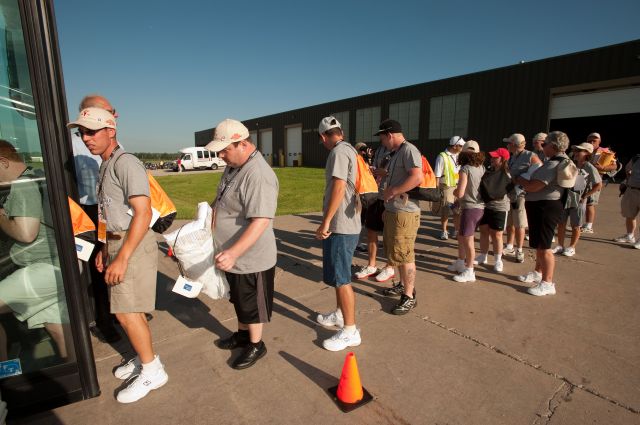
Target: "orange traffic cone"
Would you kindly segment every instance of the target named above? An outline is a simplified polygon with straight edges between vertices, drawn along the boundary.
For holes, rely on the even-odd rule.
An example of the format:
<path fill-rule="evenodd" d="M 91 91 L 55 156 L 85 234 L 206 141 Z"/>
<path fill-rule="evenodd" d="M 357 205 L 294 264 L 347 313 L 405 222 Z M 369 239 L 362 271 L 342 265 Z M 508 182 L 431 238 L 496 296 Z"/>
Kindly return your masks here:
<path fill-rule="evenodd" d="M 365 404 L 373 399 L 370 393 L 365 389 L 362 386 L 354 352 L 349 352 L 346 356 L 338 386 L 330 388 L 329 392 L 334 396 L 334 400 L 342 411 L 346 413 Z"/>

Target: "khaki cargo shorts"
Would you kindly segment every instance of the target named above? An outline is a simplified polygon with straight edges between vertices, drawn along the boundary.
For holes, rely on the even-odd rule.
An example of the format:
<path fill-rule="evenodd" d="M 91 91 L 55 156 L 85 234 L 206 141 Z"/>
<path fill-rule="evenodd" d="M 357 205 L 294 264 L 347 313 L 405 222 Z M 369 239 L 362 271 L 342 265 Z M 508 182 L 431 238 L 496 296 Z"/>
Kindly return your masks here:
<path fill-rule="evenodd" d="M 441 184 L 440 188 L 443 194 L 443 200 L 442 204 L 439 209 L 440 217 L 448 217 L 451 212 L 451 208 L 448 206 L 455 202 L 455 198 L 453 194 L 456 187 L 451 187 Z"/>
<path fill-rule="evenodd" d="M 111 313 L 128 313 L 151 312 L 155 309 L 158 255 L 158 246 L 154 232 L 149 230 L 138 246 L 129 260 L 124 279 L 119 285 L 109 286 L 110 306 Z M 123 243 L 127 232 L 117 232 L 123 237 L 118 240 L 107 239 L 107 246 L 109 261 L 114 260 Z"/>
<path fill-rule="evenodd" d="M 628 187 L 623 196 L 621 202 L 621 212 L 623 217 L 628 218 L 635 218 L 639 214 L 640 210 L 640 187 L 639 189 Z"/>
<path fill-rule="evenodd" d="M 420 212 L 400 212 L 394 213 L 386 211 L 383 214 L 384 225 L 383 236 L 384 251 L 390 266 L 397 266 L 406 264 L 415 263 L 415 254 L 414 250 L 417 233 L 420 223 Z"/>
<path fill-rule="evenodd" d="M 518 208 L 516 209 L 511 208 L 508 216 L 507 223 L 507 227 L 512 225 L 517 228 L 527 228 L 528 224 L 526 212 L 525 207 L 525 200 L 524 196 L 519 196 L 515 203 Z"/>

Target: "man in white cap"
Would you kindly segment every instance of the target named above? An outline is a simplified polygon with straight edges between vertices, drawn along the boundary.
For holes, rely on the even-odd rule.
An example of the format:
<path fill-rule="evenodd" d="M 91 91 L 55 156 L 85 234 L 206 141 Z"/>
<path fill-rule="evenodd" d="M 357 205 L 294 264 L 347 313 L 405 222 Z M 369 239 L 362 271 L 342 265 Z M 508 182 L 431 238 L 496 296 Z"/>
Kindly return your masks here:
<path fill-rule="evenodd" d="M 117 142 L 115 117 L 109 112 L 100 108 L 91 107 L 81 110 L 77 120 L 68 124 L 68 128 L 76 128 L 85 145 L 93 155 L 99 155 L 102 160 L 97 196 L 99 209 L 98 238 L 105 243 L 101 255 L 96 256 L 96 267 L 100 272 L 105 271 L 105 281 L 109 288 L 111 312 L 115 314 L 137 355 L 114 371 L 114 375 L 120 379 L 134 378 L 129 385 L 117 394 L 117 400 L 122 403 L 134 402 L 146 396 L 149 392 L 166 384 L 168 377 L 158 356 L 154 353 L 151 334 L 145 313 L 155 310 L 157 266 L 157 244 L 155 236 L 150 228 L 152 213 L 148 178 L 143 164 L 133 155 L 126 154 Z"/>
<path fill-rule="evenodd" d="M 520 263 L 524 262 L 524 256 L 523 247 L 525 236 L 525 230 L 528 226 L 527 216 L 524 205 L 525 203 L 525 191 L 515 191 L 510 194 L 511 206 L 511 210 L 508 216 L 507 225 L 507 244 L 503 252 L 505 255 L 515 255 L 516 261 Z M 514 181 L 522 174 L 526 172 L 532 164 L 543 164 L 537 155 L 532 152 L 525 149 L 526 139 L 522 134 L 514 133 L 510 137 L 503 139 L 507 146 L 511 156 L 508 162 L 510 173 Z"/>
<path fill-rule="evenodd" d="M 465 143 L 462 137 L 458 136 L 453 136 L 450 140 L 447 148 L 437 156 L 434 168 L 434 173 L 437 184 L 443 192 L 444 198 L 440 210 L 441 233 L 438 237 L 442 240 L 446 240 L 450 237 L 447 228 L 449 217 L 449 213 L 452 212 L 451 206 L 455 200 L 453 193 L 457 185 L 460 167 L 457 162 L 457 158 Z M 451 237 L 455 239 L 457 235 L 459 223 L 459 213 L 453 210 L 454 228 Z"/>
<path fill-rule="evenodd" d="M 593 152 L 591 162 L 598 171 L 601 177 L 616 170 L 618 166 L 617 162 L 615 158 L 615 153 L 608 148 L 601 147 L 601 137 L 599 133 L 594 132 L 587 135 L 587 143 L 590 143 L 593 147 Z M 581 228 L 581 233 L 594 234 L 593 225 L 596 215 L 596 206 L 599 202 L 599 198 L 600 192 L 596 192 L 591 196 L 587 198 L 585 223 Z"/>
<path fill-rule="evenodd" d="M 351 145 L 343 140 L 343 133 L 340 122 L 333 116 L 322 118 L 318 130 L 318 136 L 321 143 L 329 152 L 325 169 L 325 189 L 322 221 L 316 232 L 316 238 L 322 240 L 323 260 L 323 282 L 335 289 L 336 299 L 336 310 L 317 316 L 317 322 L 324 326 L 335 326 L 340 328 L 333 336 L 323 341 L 323 347 L 330 351 L 338 351 L 361 344 L 361 336 L 355 322 L 355 297 L 351 282 L 351 268 L 354 251 L 357 245 L 361 228 L 359 197 L 355 190 L 355 184 L 357 164 L 356 151 Z"/>
<path fill-rule="evenodd" d="M 239 121 L 226 118 L 215 127 L 214 139 L 205 148 L 217 153 L 227 164 L 219 185 L 213 205 L 214 211 L 213 230 L 216 249 L 215 266 L 225 272 L 230 288 L 230 300 L 233 304 L 237 317 L 238 330 L 228 337 L 217 341 L 218 348 L 230 350 L 242 346 L 244 351 L 232 362 L 233 369 L 244 369 L 252 366 L 266 354 L 267 350 L 262 338 L 264 324 L 270 321 L 272 314 L 277 247 L 273 230 L 273 220 L 276 212 L 279 183 L 275 174 L 251 140 L 248 129 Z"/>
<path fill-rule="evenodd" d="M 540 132 L 532 137 L 533 152 L 537 155 L 541 162 L 544 162 L 546 158 L 545 158 L 544 154 L 543 145 L 546 138 L 547 134 L 543 132 Z"/>

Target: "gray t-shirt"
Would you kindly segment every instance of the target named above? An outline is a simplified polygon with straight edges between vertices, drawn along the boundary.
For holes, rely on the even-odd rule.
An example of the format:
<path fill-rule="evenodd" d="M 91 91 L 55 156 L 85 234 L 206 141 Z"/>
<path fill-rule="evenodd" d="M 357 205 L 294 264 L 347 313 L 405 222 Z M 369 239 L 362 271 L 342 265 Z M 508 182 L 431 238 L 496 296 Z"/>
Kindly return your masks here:
<path fill-rule="evenodd" d="M 472 166 L 468 164 L 461 167 L 460 172 L 467 175 L 467 182 L 464 195 L 460 200 L 460 205 L 462 209 L 467 209 L 478 208 L 483 209 L 485 205 L 479 192 L 480 183 L 485 171 L 484 165 Z"/>
<path fill-rule="evenodd" d="M 386 187 L 392 187 L 401 185 L 409 176 L 409 170 L 416 168 L 422 170 L 422 161 L 420 151 L 412 144 L 406 141 L 395 151 L 389 162 L 388 174 L 379 187 L 382 194 Z M 420 212 L 420 206 L 414 201 L 407 198 L 406 203 L 398 196 L 393 201 L 385 202 L 385 210 L 393 213 L 402 212 Z"/>
<path fill-rule="evenodd" d="M 511 155 L 508 162 L 510 173 L 515 179 L 523 173 L 527 171 L 532 162 L 532 158 L 535 154 L 532 152 L 524 149 L 521 153 Z"/>
<path fill-rule="evenodd" d="M 49 209 L 50 205 L 43 205 L 43 196 L 45 196 L 45 203 L 47 203 L 45 186 L 40 192 L 38 183 L 34 181 L 27 171 L 23 176 L 14 181 L 11 185 L 10 191 L 4 204 L 5 213 L 11 218 L 22 217 L 36 218 L 40 221 L 38 233 L 35 240 L 29 243 L 14 241 L 10 249 L 10 255 L 12 260 L 16 265 L 24 267 L 34 263 L 44 263 L 57 265 L 57 252 L 54 233 L 50 216 L 44 214 L 43 207 Z"/>
<path fill-rule="evenodd" d="M 585 162 L 580 170 L 586 172 L 586 180 L 587 184 L 584 192 L 588 192 L 596 185 L 602 182 L 602 178 L 597 170 L 594 165 L 589 162 Z"/>
<path fill-rule="evenodd" d="M 126 154 L 122 148 L 116 148 L 108 160 L 103 162 L 100 167 L 100 179 L 98 183 L 98 200 L 101 211 L 107 223 L 106 228 L 109 232 L 128 231 L 132 217 L 127 211 L 132 208 L 129 203 L 129 198 L 135 196 L 142 196 L 151 197 L 146 169 L 140 160 L 132 154 Z"/>
<path fill-rule="evenodd" d="M 214 207 L 216 211 L 216 218 L 214 234 L 214 241 L 217 253 L 229 248 L 238 240 L 250 223 L 252 218 L 266 218 L 271 219 L 268 226 L 254 244 L 238 259 L 230 272 L 238 274 L 244 274 L 262 272 L 275 266 L 277 259 L 277 250 L 272 220 L 275 216 L 279 189 L 279 183 L 275 174 L 259 152 L 258 152 L 241 167 L 235 169 L 227 166 L 218 187 Z"/>
<path fill-rule="evenodd" d="M 628 162 L 625 168 L 626 171 L 631 171 L 631 173 L 627 179 L 627 185 L 634 188 L 640 188 L 640 159 L 636 159 L 634 163 L 633 160 Z"/>
<path fill-rule="evenodd" d="M 356 158 L 357 153 L 355 149 L 346 142 L 341 141 L 331 150 L 327 159 L 325 170 L 325 191 L 323 201 L 323 212 L 327 211 L 328 206 L 333 186 L 334 178 L 342 180 L 346 182 L 344 196 L 339 206 L 330 223 L 329 230 L 334 233 L 343 234 L 359 234 L 361 230 L 361 224 L 360 213 L 356 211 L 356 204 L 355 181 L 357 169 Z"/>
<path fill-rule="evenodd" d="M 553 200 L 560 200 L 565 189 L 559 186 L 557 178 L 558 166 L 561 162 L 550 158 L 542 164 L 543 165 L 533 173 L 530 180 L 538 180 L 544 183 L 545 187 L 540 191 L 532 193 L 527 192 L 525 199 L 528 201 Z M 567 159 L 569 158 L 563 153 L 553 158 L 562 158 Z"/>

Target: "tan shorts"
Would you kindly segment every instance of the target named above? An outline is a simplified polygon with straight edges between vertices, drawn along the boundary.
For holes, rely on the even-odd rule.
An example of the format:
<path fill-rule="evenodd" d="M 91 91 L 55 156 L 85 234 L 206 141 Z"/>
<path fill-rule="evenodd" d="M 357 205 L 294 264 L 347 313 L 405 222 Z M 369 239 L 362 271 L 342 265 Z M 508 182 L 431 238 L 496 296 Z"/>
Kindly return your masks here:
<path fill-rule="evenodd" d="M 383 237 L 384 250 L 390 266 L 397 266 L 406 264 L 415 263 L 415 254 L 414 250 L 417 233 L 420 223 L 420 212 L 401 212 L 393 213 L 385 211 L 383 215 L 384 224 Z"/>
<path fill-rule="evenodd" d="M 525 200 L 523 196 L 519 196 L 516 201 L 518 208 L 516 209 L 511 209 L 508 216 L 507 223 L 507 227 L 512 225 L 518 228 L 527 228 L 528 224 L 525 207 Z"/>
<path fill-rule="evenodd" d="M 455 202 L 455 198 L 453 194 L 456 187 L 451 187 L 444 185 L 439 185 L 443 193 L 443 201 L 444 205 L 441 205 L 440 212 L 440 217 L 448 217 L 451 212 L 451 208 L 448 207 Z"/>
<path fill-rule="evenodd" d="M 639 214 L 640 210 L 640 189 L 629 188 L 625 192 L 622 198 L 621 203 L 621 212 L 623 217 L 628 218 L 635 218 Z"/>
<path fill-rule="evenodd" d="M 155 310 L 158 255 L 158 246 L 154 232 L 149 230 L 130 258 L 123 282 L 113 286 L 109 286 L 110 306 L 111 313 L 124 313 L 151 312 Z M 107 240 L 107 247 L 109 259 L 111 262 L 116 256 L 124 241 L 124 237 L 118 240 Z M 125 236 L 125 232 L 119 234 Z"/>

